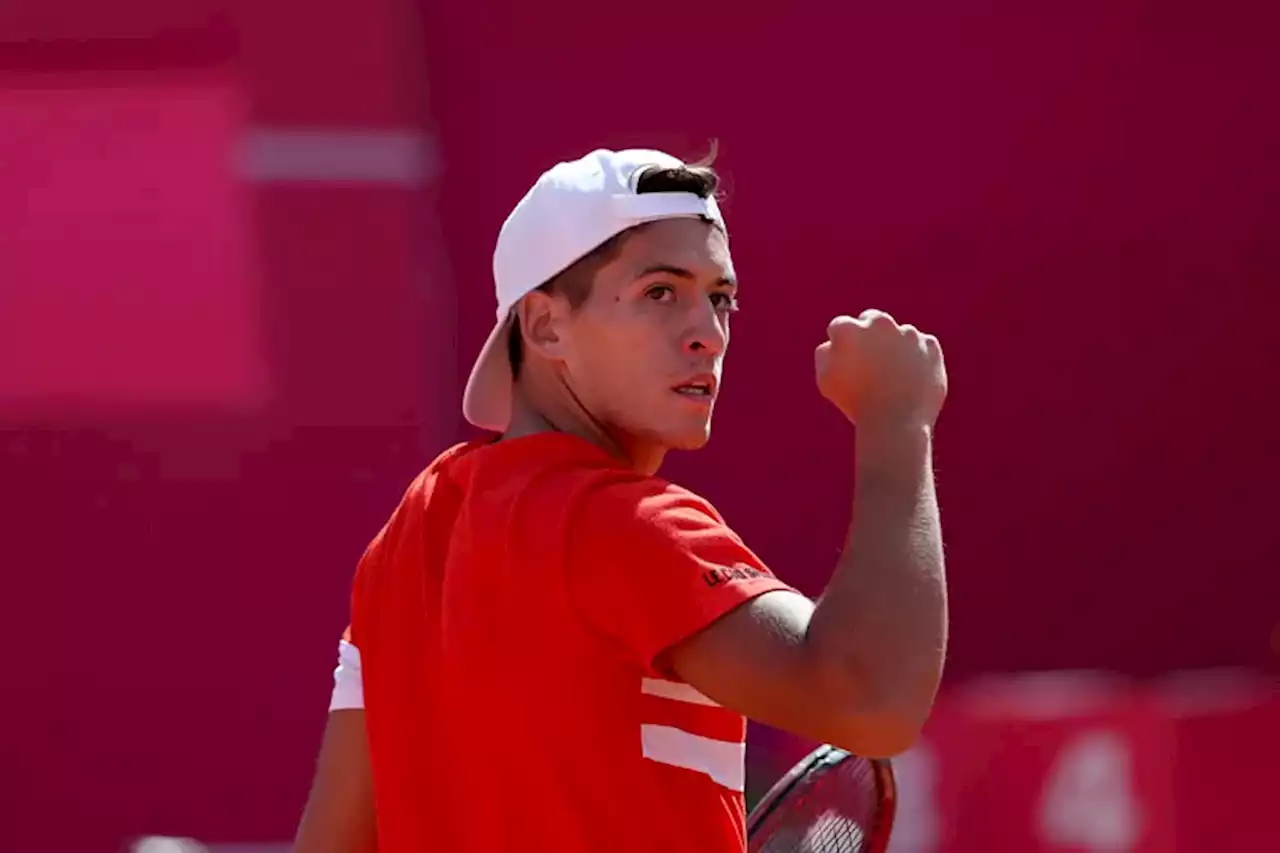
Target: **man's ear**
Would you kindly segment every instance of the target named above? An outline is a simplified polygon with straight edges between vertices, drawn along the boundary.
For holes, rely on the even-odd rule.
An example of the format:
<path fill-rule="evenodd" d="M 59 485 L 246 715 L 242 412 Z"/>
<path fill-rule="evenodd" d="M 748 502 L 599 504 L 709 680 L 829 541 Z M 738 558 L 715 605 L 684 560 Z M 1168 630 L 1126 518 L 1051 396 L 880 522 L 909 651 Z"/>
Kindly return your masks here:
<path fill-rule="evenodd" d="M 516 322 L 519 322 L 524 345 L 528 351 L 535 352 L 543 358 L 554 361 L 564 358 L 565 325 L 570 313 L 568 301 L 564 297 L 539 290 L 527 294 L 517 306 Z"/>

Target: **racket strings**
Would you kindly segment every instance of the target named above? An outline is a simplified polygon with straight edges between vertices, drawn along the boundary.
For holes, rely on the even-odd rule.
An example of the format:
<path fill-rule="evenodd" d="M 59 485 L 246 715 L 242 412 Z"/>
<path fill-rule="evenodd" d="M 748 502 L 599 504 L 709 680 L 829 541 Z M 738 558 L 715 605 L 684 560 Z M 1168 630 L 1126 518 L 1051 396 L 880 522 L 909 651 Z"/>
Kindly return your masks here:
<path fill-rule="evenodd" d="M 880 814 L 881 798 L 875 772 L 868 761 L 851 757 L 837 763 L 821 766 L 807 774 L 788 792 L 781 807 L 774 810 L 753 834 L 751 848 L 754 853 L 873 853 L 868 846 Z"/>

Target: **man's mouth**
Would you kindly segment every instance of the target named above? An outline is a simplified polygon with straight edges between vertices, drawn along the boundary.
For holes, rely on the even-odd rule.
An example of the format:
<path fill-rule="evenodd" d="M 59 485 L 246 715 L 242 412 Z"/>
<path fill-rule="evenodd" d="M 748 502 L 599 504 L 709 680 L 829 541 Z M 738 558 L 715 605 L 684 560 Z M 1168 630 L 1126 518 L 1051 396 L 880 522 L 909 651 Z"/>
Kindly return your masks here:
<path fill-rule="evenodd" d="M 709 400 L 714 396 L 716 383 L 714 377 L 707 377 L 690 380 L 673 387 L 674 391 L 684 396 L 696 399 Z"/>

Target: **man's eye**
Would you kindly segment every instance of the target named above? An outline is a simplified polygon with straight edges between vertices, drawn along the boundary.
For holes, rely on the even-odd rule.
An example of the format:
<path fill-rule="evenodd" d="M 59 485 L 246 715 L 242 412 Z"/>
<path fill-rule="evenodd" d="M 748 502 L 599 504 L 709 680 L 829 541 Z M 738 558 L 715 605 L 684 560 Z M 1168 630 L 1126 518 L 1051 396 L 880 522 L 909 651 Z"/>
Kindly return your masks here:
<path fill-rule="evenodd" d="M 655 301 L 667 301 L 668 297 L 674 298 L 675 294 L 674 288 L 668 285 L 657 285 L 650 288 L 646 291 L 646 296 Z"/>
<path fill-rule="evenodd" d="M 714 306 L 718 309 L 729 311 L 734 311 L 738 310 L 738 302 L 735 296 L 728 293 L 718 292 L 711 295 Z"/>

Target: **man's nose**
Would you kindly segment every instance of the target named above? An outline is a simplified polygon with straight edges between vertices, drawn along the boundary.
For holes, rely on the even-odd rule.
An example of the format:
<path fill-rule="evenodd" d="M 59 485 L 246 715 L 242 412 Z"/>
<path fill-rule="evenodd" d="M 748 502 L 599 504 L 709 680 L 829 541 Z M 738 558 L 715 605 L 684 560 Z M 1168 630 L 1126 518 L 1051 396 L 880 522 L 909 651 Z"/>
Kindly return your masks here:
<path fill-rule="evenodd" d="M 689 352 L 704 356 L 718 356 L 723 352 L 727 344 L 728 335 L 726 325 L 726 318 L 721 313 L 716 311 L 710 300 L 701 300 L 699 306 L 690 310 L 689 327 L 685 337 L 685 347 Z"/>

